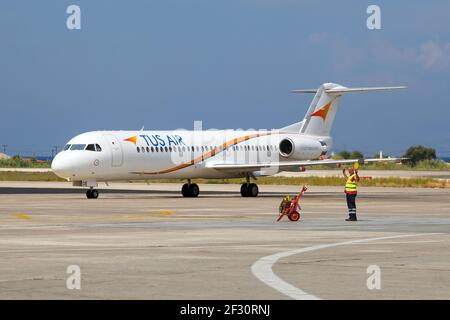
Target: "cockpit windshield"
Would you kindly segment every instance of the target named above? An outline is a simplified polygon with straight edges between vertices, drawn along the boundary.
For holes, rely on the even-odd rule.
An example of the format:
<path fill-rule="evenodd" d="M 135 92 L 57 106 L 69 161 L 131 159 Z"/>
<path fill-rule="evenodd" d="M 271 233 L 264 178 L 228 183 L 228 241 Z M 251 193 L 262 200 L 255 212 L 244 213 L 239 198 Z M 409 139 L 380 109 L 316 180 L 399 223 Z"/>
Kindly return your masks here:
<path fill-rule="evenodd" d="M 88 144 L 85 150 L 92 151 L 97 151 L 95 149 L 95 145 L 93 144 Z"/>
<path fill-rule="evenodd" d="M 86 146 L 85 144 L 73 144 L 70 148 L 70 150 L 84 150 Z"/>
<path fill-rule="evenodd" d="M 63 150 L 65 151 L 70 150 L 70 151 L 77 150 L 83 150 L 101 152 L 102 150 L 102 149 L 99 144 L 66 144 Z"/>

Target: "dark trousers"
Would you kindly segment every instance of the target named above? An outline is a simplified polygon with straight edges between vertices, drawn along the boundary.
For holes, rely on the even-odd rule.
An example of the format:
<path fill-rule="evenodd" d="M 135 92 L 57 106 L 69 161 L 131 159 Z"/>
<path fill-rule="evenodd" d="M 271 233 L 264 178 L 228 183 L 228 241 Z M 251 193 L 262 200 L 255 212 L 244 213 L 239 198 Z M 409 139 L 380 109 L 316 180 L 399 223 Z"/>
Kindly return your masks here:
<path fill-rule="evenodd" d="M 349 215 L 352 216 L 352 215 L 356 216 L 356 194 L 348 194 L 347 192 L 346 196 L 347 204 L 349 212 Z"/>

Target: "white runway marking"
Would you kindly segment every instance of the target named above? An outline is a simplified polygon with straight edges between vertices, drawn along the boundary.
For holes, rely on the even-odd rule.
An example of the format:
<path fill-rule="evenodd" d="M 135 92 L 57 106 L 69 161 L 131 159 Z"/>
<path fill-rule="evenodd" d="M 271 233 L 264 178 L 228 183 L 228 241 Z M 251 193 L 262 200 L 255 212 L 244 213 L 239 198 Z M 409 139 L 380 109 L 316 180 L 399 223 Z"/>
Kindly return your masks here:
<path fill-rule="evenodd" d="M 281 279 L 272 271 L 272 266 L 279 260 L 293 255 L 334 247 L 369 242 L 381 240 L 401 238 L 429 235 L 435 235 L 440 233 L 433 233 L 427 234 L 421 233 L 423 234 L 418 234 L 402 235 L 382 237 L 363 239 L 327 244 L 319 245 L 282 252 L 261 258 L 252 265 L 251 269 L 254 276 L 267 285 L 280 292 L 296 300 L 320 300 L 319 297 L 309 294 Z"/>

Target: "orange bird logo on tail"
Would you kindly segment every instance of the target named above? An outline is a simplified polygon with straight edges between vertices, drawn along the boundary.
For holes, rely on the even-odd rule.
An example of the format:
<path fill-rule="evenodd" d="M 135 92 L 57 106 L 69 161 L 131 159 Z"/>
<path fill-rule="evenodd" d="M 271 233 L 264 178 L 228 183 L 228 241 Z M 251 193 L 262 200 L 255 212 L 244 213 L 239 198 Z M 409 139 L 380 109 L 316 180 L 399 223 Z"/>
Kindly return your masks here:
<path fill-rule="evenodd" d="M 326 119 L 326 117 L 333 102 L 334 101 L 331 101 L 323 107 L 311 114 L 310 117 L 317 116 L 322 118 L 324 122 Z"/>

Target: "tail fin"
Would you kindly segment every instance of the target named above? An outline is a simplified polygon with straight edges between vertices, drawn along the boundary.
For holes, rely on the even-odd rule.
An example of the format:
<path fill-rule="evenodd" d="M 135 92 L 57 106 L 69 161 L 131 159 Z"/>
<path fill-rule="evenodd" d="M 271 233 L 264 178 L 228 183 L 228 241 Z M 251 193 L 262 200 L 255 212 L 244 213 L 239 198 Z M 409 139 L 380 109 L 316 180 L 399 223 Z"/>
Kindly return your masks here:
<path fill-rule="evenodd" d="M 326 83 L 321 85 L 318 89 L 294 90 L 292 91 L 296 93 L 316 93 L 307 112 L 302 123 L 301 121 L 300 133 L 311 135 L 324 136 L 329 136 L 331 131 L 335 116 L 337 111 L 340 98 L 343 94 L 353 92 L 361 92 L 376 91 L 407 88 L 402 86 L 398 87 L 382 87 L 360 88 L 349 88 L 333 83 Z"/>

